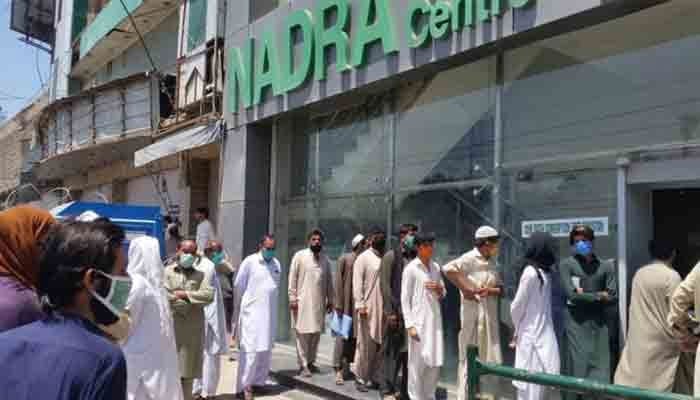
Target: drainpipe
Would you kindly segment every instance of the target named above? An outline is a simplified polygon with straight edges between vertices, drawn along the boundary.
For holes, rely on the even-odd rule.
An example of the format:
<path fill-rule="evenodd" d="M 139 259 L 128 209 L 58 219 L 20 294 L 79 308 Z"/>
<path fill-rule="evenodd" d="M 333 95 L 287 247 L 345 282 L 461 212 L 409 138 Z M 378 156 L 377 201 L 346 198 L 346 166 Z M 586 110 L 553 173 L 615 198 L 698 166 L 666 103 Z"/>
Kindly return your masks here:
<path fill-rule="evenodd" d="M 618 301 L 620 325 L 620 348 L 624 347 L 627 329 L 628 281 L 627 256 L 627 175 L 630 160 L 626 157 L 620 157 L 617 161 L 617 234 L 618 259 L 617 261 L 618 279 Z"/>
<path fill-rule="evenodd" d="M 502 101 L 504 78 L 504 57 L 502 52 L 499 52 L 496 57 L 496 77 L 495 98 L 494 121 L 494 159 L 493 182 L 492 194 L 493 210 L 493 219 L 496 229 L 500 232 L 503 228 L 503 206 L 501 189 L 502 183 L 503 145 L 503 115 Z"/>

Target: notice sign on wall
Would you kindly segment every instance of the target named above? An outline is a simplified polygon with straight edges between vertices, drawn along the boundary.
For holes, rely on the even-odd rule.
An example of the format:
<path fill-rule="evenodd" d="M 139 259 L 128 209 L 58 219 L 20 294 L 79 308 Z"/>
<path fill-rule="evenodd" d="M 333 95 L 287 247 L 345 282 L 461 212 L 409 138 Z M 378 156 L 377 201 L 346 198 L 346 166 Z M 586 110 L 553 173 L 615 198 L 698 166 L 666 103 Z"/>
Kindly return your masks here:
<path fill-rule="evenodd" d="M 580 224 L 584 224 L 590 226 L 594 231 L 596 236 L 609 236 L 609 217 L 591 217 L 589 218 L 577 218 L 567 219 L 522 221 L 522 238 L 529 238 L 534 232 L 547 232 L 556 237 L 567 237 L 575 225 Z"/>

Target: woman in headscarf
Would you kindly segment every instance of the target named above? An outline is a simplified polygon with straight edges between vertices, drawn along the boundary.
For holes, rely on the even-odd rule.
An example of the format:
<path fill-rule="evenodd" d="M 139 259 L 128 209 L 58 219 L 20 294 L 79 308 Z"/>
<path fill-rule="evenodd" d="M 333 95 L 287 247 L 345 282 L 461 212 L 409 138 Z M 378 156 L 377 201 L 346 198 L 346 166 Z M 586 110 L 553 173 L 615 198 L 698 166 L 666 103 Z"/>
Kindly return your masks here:
<path fill-rule="evenodd" d="M 130 321 L 129 333 L 123 345 L 123 349 L 127 362 L 127 386 L 128 400 L 182 400 L 183 396 L 174 333 L 173 323 L 169 305 L 163 284 L 164 269 L 160 257 L 159 242 L 154 238 L 143 236 L 132 240 L 129 246 L 127 271 L 133 283 L 126 306 Z"/>
<path fill-rule="evenodd" d="M 516 295 L 511 305 L 511 314 L 515 329 L 515 344 L 516 348 L 515 367 L 532 372 L 542 372 L 552 374 L 558 374 L 560 370 L 560 360 L 557 341 L 554 329 L 552 315 L 552 285 L 551 272 L 556 262 L 555 244 L 551 234 L 539 232 L 532 235 L 527 248 L 522 266 L 522 272 Z M 536 384 L 514 381 L 517 392 L 518 400 L 540 400 L 544 398 L 545 388 Z"/>
<path fill-rule="evenodd" d="M 54 218 L 46 211 L 31 206 L 19 206 L 0 213 L 0 332 L 15 328 L 32 322 L 43 317 L 36 292 L 39 276 L 40 243 L 54 222 Z"/>

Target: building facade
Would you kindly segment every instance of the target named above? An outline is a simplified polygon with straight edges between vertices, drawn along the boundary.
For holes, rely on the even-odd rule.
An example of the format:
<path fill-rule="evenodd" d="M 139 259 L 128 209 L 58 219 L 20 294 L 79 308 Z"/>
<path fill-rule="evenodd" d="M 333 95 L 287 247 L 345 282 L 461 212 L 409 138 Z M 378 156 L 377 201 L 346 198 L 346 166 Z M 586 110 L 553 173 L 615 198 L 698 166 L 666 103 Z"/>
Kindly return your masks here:
<path fill-rule="evenodd" d="M 195 225 L 190 218 L 196 208 L 207 207 L 215 219 L 218 202 L 219 159 L 220 147 L 217 133 L 221 128 L 223 77 L 223 2 L 216 0 L 192 0 L 181 2 L 150 0 L 137 1 L 66 0 L 56 2 L 51 80 L 49 87 L 49 103 L 38 121 L 40 160 L 34 171 L 38 178 L 55 182 L 56 189 L 45 193 L 45 205 L 71 200 L 123 203 L 160 206 L 163 213 L 180 218 L 186 233 L 193 233 Z"/>
<path fill-rule="evenodd" d="M 333 261 L 349 247 L 350 238 L 376 224 L 394 233 L 399 223 L 411 222 L 437 234 L 436 258 L 440 265 L 472 249 L 474 229 L 483 224 L 495 225 L 503 235 L 503 246 L 499 264 L 507 285 L 500 313 L 503 347 L 506 354 L 511 332 L 509 305 L 517 284 L 515 273 L 527 237 L 534 231 L 547 230 L 559 239 L 562 257 L 570 255 L 568 233 L 573 223 L 586 222 L 596 229 L 596 251 L 600 257 L 613 260 L 618 270 L 620 302 L 610 310 L 610 323 L 624 333 L 631 275 L 648 259 L 646 244 L 652 236 L 671 237 L 679 247 L 678 269 L 686 273 L 700 258 L 694 199 L 700 198 L 700 82 L 697 78 L 700 6 L 694 1 L 514 0 L 508 1 L 258 0 L 229 3 L 226 27 L 227 70 L 224 112 L 228 129 L 224 144 L 219 219 L 224 242 L 238 260 L 254 250 L 257 239 L 267 230 L 276 234 L 278 258 L 286 269 L 294 252 L 305 246 L 305 234 L 314 226 L 326 231 L 326 250 Z M 447 347 L 446 380 L 455 379 L 459 296 L 451 287 L 443 309 Z M 278 340 L 291 341 L 289 317 L 282 312 Z M 564 302 L 559 297 L 556 316 L 560 317 Z M 610 343 L 615 351 L 620 342 L 615 334 Z M 281 299 L 280 310 L 287 309 L 287 299 Z"/>
<path fill-rule="evenodd" d="M 47 105 L 48 95 L 44 93 L 40 95 L 24 108 L 9 119 L 0 122 L 0 210 L 14 205 L 20 202 L 34 202 L 39 200 L 41 189 L 46 184 L 35 180 L 31 172 L 33 165 L 37 160 L 38 152 L 31 149 L 37 135 L 36 122 L 43 108 Z"/>

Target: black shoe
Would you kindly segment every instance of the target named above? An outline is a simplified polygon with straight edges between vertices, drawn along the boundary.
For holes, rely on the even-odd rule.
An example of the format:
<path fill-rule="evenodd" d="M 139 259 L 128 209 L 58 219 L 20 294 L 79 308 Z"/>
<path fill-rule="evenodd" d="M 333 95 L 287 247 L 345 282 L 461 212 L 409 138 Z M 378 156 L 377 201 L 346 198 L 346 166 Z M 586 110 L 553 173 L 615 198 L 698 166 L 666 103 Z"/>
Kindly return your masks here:
<path fill-rule="evenodd" d="M 309 364 L 308 366 L 308 370 L 313 373 L 315 374 L 319 374 L 321 372 L 319 368 L 313 364 Z"/>
<path fill-rule="evenodd" d="M 355 388 L 356 386 L 357 391 L 362 392 L 360 393 L 365 393 L 369 391 L 366 384 L 361 382 L 362 381 L 356 381 Z"/>

